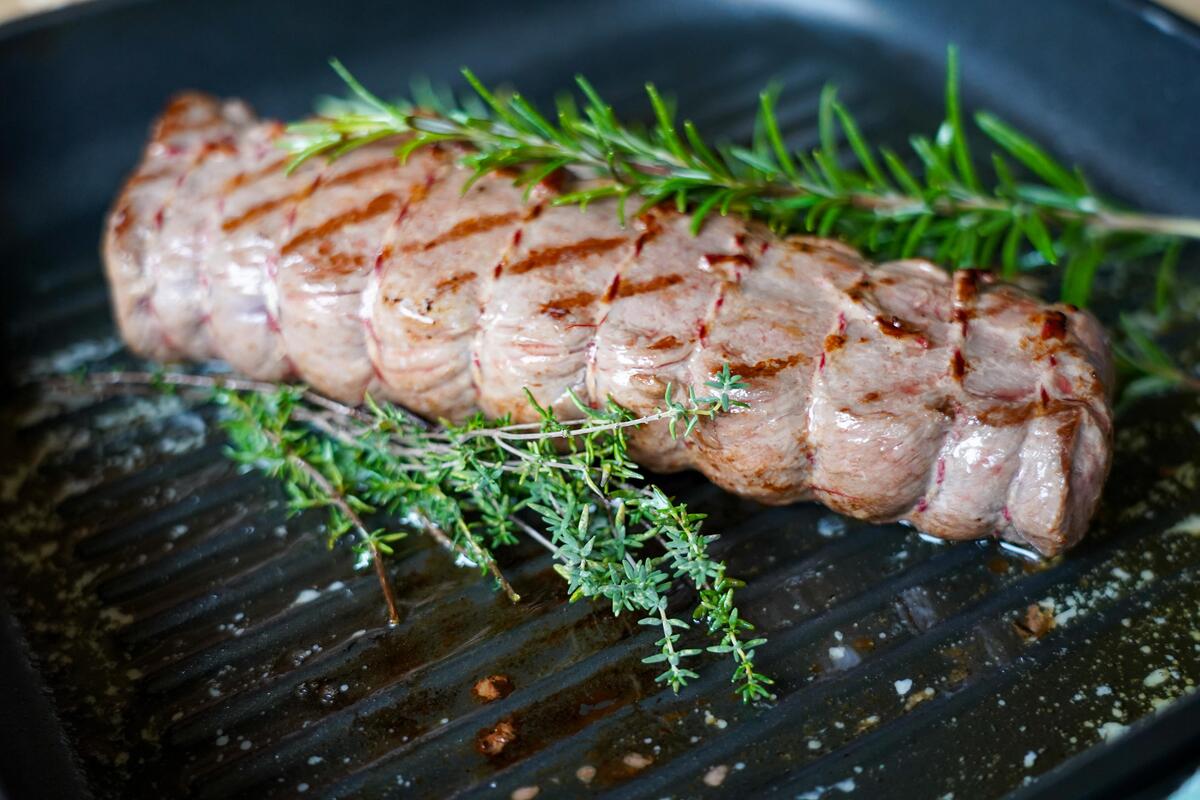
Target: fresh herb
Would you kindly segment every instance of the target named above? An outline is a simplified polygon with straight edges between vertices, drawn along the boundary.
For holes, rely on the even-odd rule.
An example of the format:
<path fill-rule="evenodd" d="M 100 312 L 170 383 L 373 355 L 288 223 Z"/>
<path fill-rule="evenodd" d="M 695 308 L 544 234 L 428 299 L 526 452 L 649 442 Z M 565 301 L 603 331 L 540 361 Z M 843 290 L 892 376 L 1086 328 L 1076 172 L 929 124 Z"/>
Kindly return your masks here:
<path fill-rule="evenodd" d="M 948 48 L 944 120 L 933 136 L 912 136 L 910 164 L 894 150 L 866 142 L 861 128 L 830 85 L 822 92 L 819 107 L 820 145 L 806 153 L 789 151 L 776 116 L 777 88 L 762 91 L 751 147 L 708 145 L 690 120 L 678 124 L 674 109 L 651 83 L 645 86 L 655 122 L 647 129 L 623 123 L 584 77 L 576 78 L 583 105 L 570 96 L 561 97 L 551 118 L 518 93 L 488 89 L 469 69 L 462 72 L 474 93 L 462 101 L 419 85 L 412 99 L 388 103 L 366 89 L 336 59 L 331 64 L 353 93 L 354 101 L 337 103 L 315 119 L 290 125 L 286 144 L 295 155 L 291 168 L 316 155 L 335 158 L 371 142 L 402 135 L 396 151 L 403 157 L 421 147 L 449 141 L 470 146 L 461 160 L 477 177 L 501 170 L 518 172 L 517 183 L 531 188 L 558 169 L 572 170 L 587 180 L 555 202 L 584 206 L 600 198 L 615 198 L 623 218 L 632 199 L 638 212 L 667 201 L 691 212 L 697 230 L 711 214 L 739 213 L 762 218 L 780 233 L 801 230 L 838 237 L 881 258 L 923 255 L 955 267 L 999 267 L 1006 277 L 1046 264 L 1062 265 L 1062 300 L 1084 306 L 1089 300 L 1099 266 L 1110 251 L 1143 256 L 1164 253 L 1155 290 L 1162 303 L 1170 295 L 1180 240 L 1200 238 L 1200 220 L 1129 212 L 1097 196 L 1079 170 L 1063 165 L 1027 136 L 986 110 L 974 114 L 975 127 L 997 147 L 988 157 L 995 182 L 986 185 L 969 145 L 960 97 L 958 50 Z"/>
<path fill-rule="evenodd" d="M 1119 367 L 1128 374 L 1120 398 L 1120 406 L 1125 407 L 1140 398 L 1180 389 L 1200 393 L 1200 379 L 1179 366 L 1162 347 L 1157 344 L 1148 331 L 1150 326 L 1136 315 L 1127 313 L 1121 316 L 1120 323 L 1121 341 L 1113 347 Z"/>
<path fill-rule="evenodd" d="M 642 660 L 664 665 L 657 679 L 677 690 L 698 675 L 688 666 L 703 650 L 682 644 L 683 633 L 698 623 L 714 642 L 706 650 L 732 658 L 735 689 L 746 702 L 770 698 L 771 679 L 755 670 L 755 650 L 765 643 L 734 604 L 735 589 L 742 586 L 708 550 L 717 535 L 702 533 L 703 518 L 644 480 L 628 453 L 628 433 L 651 423 L 667 424 L 674 437 L 688 437 L 701 421 L 746 407 L 737 397 L 748 386 L 725 365 L 702 389 L 668 390 L 660 408 L 640 417 L 612 402 L 595 409 L 570 394 L 580 418 L 566 420 L 526 395 L 541 421 L 521 424 L 475 416 L 463 424 L 434 427 L 392 405 L 370 401 L 361 409 L 347 407 L 300 388 L 218 376 L 121 372 L 86 375 L 91 387 L 180 387 L 210 391 L 226 411 L 222 423 L 228 433 L 230 458 L 283 481 L 293 511 L 326 510 L 330 545 L 350 535 L 362 568 L 374 563 L 394 622 L 395 604 L 382 562 L 397 541 L 415 531 L 429 534 L 461 563 L 477 567 L 514 601 L 520 598 L 498 569 L 494 552 L 527 537 L 551 552 L 572 601 L 589 597 L 611 603 L 613 613 L 631 612 L 659 633 L 655 653 Z M 697 598 L 689 622 L 672 613 L 670 598 L 687 583 Z M 370 519 L 400 521 L 400 526 L 371 527 Z"/>

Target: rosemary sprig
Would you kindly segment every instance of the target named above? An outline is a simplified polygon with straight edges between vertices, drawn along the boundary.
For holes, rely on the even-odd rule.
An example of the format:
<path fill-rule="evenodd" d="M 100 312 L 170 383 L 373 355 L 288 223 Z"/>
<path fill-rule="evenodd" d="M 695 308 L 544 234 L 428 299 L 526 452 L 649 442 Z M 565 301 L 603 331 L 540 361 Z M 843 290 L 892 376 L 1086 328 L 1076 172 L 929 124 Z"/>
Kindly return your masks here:
<path fill-rule="evenodd" d="M 668 390 L 662 407 L 640 417 L 612 402 L 594 409 L 573 396 L 581 418 L 566 420 L 527 397 L 540 416 L 539 423 L 519 424 L 477 416 L 458 426 L 432 427 L 395 406 L 369 400 L 364 410 L 346 407 L 299 388 L 210 375 L 132 372 L 100 373 L 85 376 L 90 386 L 102 388 L 177 388 L 212 392 L 223 408 L 231 458 L 284 481 L 293 512 L 317 508 L 329 513 L 329 544 L 350 533 L 362 567 L 374 562 L 394 621 L 395 603 L 382 563 L 396 541 L 414 531 L 429 533 L 463 563 L 480 568 L 514 601 L 520 599 L 496 566 L 495 551 L 527 537 L 552 553 L 571 599 L 596 598 L 610 603 L 614 614 L 640 613 L 639 623 L 658 629 L 657 652 L 643 661 L 664 664 L 657 680 L 678 690 L 698 675 L 686 665 L 703 650 L 680 643 L 692 623 L 671 614 L 669 598 L 687 582 L 696 595 L 691 621 L 701 623 L 715 643 L 706 648 L 733 660 L 735 689 L 747 702 L 771 697 L 771 679 L 755 669 L 755 650 L 765 643 L 735 606 L 734 593 L 740 585 L 708 551 L 716 535 L 701 533 L 703 517 L 644 481 L 628 453 L 628 432 L 646 424 L 667 422 L 675 436 L 687 437 L 702 420 L 746 406 L 737 397 L 747 385 L 726 366 L 706 383 L 703 395 L 690 388 L 679 401 Z M 372 529 L 366 521 L 378 517 L 403 523 Z"/>
<path fill-rule="evenodd" d="M 338 60 L 331 64 L 353 93 L 353 102 L 340 102 L 315 119 L 291 125 L 285 142 L 295 155 L 291 167 L 315 156 L 337 157 L 371 142 L 402 135 L 397 151 L 402 157 L 424 146 L 451 141 L 469 146 L 461 161 L 479 176 L 501 170 L 518 170 L 517 184 L 531 188 L 556 170 L 568 169 L 587 179 L 555 202 L 585 206 L 598 198 L 616 197 L 622 218 L 631 197 L 643 209 L 668 201 L 692 212 L 697 230 L 711 214 L 741 213 L 764 219 L 779 232 L 802 230 L 838 237 L 880 257 L 927 256 L 952 266 L 999 267 L 1007 277 L 1046 264 L 1063 264 L 1062 299 L 1081 306 L 1088 302 L 1099 266 L 1109 250 L 1134 248 L 1142 255 L 1167 252 L 1157 276 L 1159 298 L 1169 295 L 1174 276 L 1172 243 L 1200 237 L 1200 220 L 1125 211 L 1097 196 L 1081 173 L 1060 163 L 1030 138 L 988 111 L 974 114 L 975 126 L 996 148 L 989 158 L 995 184 L 987 187 L 970 149 L 960 96 L 958 50 L 949 47 L 945 91 L 946 117 L 933 136 L 911 136 L 911 168 L 895 150 L 870 144 L 832 85 L 822 92 L 818 116 L 821 145 L 804 154 L 787 148 L 775 112 L 779 92 L 774 87 L 761 92 L 754 140 L 750 147 L 708 145 L 690 120 L 678 125 L 674 109 L 651 83 L 645 86 L 655 121 L 648 129 L 622 123 L 585 77 L 576 78 L 583 105 L 568 95 L 559 98 L 553 118 L 544 115 L 519 93 L 490 90 L 468 69 L 462 71 L 473 93 L 463 100 L 419 86 L 412 99 L 388 103 L 362 86 Z"/>
<path fill-rule="evenodd" d="M 1129 212 L 1096 195 L 1080 171 L 1063 165 L 1029 137 L 986 110 L 972 115 L 978 133 L 993 144 L 985 171 L 972 153 L 960 95 L 958 52 L 948 48 L 944 119 L 933 136 L 911 136 L 908 159 L 891 148 L 872 145 L 832 85 L 822 91 L 818 112 L 819 145 L 806 153 L 789 151 L 775 113 L 779 92 L 775 86 L 760 93 L 754 138 L 749 147 L 707 144 L 692 121 L 677 123 L 675 111 L 652 83 L 645 86 L 654 121 L 648 128 L 623 123 L 584 77 L 576 78 L 583 102 L 563 95 L 550 118 L 519 94 L 488 89 L 469 69 L 462 71 L 472 91 L 461 100 L 423 84 L 415 87 L 412 99 L 388 103 L 366 89 L 336 59 L 331 64 L 352 92 L 352 100 L 329 103 L 318 118 L 291 125 L 284 144 L 294 153 L 291 168 L 314 156 L 335 158 L 369 143 L 398 136 L 397 153 L 403 157 L 424 146 L 452 142 L 466 147 L 460 160 L 474 172 L 466 185 L 493 171 L 517 172 L 516 183 L 529 191 L 555 171 L 566 170 L 579 178 L 555 203 L 585 206 L 599 198 L 614 198 L 623 222 L 630 200 L 638 204 L 634 214 L 666 201 L 692 213 L 694 232 L 713 214 L 737 213 L 761 218 L 781 233 L 800 231 L 836 236 L 880 258 L 923 256 L 950 266 L 996 268 L 1007 278 L 1048 265 L 1060 266 L 1062 301 L 1087 306 L 1102 266 L 1160 256 L 1152 293 L 1157 314 L 1166 317 L 1177 293 L 1177 267 L 1183 242 L 1200 238 L 1200 219 Z M 1134 394 L 1195 387 L 1195 379 L 1159 351 L 1156 358 L 1123 359 L 1136 375 L 1127 385 Z M 1125 327 L 1120 333 L 1125 353 L 1146 353 Z"/>
<path fill-rule="evenodd" d="M 1120 320 L 1121 342 L 1113 345 L 1118 367 L 1130 374 L 1120 396 L 1120 406 L 1125 407 L 1140 398 L 1179 389 L 1200 393 L 1200 378 L 1183 369 L 1151 337 L 1143 324 L 1130 314 L 1123 314 Z"/>

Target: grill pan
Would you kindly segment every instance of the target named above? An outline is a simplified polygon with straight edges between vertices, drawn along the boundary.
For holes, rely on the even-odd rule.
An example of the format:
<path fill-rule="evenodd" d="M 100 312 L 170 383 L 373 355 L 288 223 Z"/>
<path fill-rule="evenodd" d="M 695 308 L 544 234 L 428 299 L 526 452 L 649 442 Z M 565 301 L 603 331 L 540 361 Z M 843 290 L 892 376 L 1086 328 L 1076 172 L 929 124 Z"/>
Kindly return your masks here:
<path fill-rule="evenodd" d="M 967 105 L 994 109 L 1087 170 L 1106 192 L 1146 208 L 1200 216 L 1200 33 L 1153 5 L 1131 2 L 805 1 L 389 4 L 385 2 L 99 0 L 0 28 L 0 263 L 5 392 L 0 520 L 0 790 L 9 797 L 502 797 L 536 786 L 540 797 L 701 797 L 726 795 L 815 798 L 1164 797 L 1200 764 L 1200 535 L 1200 403 L 1180 396 L 1144 401 L 1120 417 L 1115 470 L 1089 539 L 1061 560 L 1036 564 L 991 544 L 938 545 L 898 526 L 868 526 L 809 505 L 769 510 L 724 494 L 694 475 L 664 478 L 671 491 L 707 514 L 731 573 L 749 581 L 740 605 L 770 638 L 761 666 L 779 681 L 775 704 L 743 707 L 729 691 L 726 665 L 710 661 L 678 697 L 657 685 L 641 659 L 653 637 L 597 605 L 568 604 L 547 557 L 528 548 L 505 553 L 501 564 L 525 600 L 515 607 L 421 539 L 406 540 L 391 565 L 404 619 L 389 631 L 373 576 L 353 571 L 350 554 L 327 552 L 317 517 L 286 518 L 279 488 L 224 461 L 212 409 L 177 397 L 47 399 L 29 386 L 38 373 L 135 364 L 116 342 L 95 245 L 108 199 L 137 158 L 148 122 L 171 92 L 188 86 L 249 99 L 263 115 L 301 116 L 317 93 L 339 88 L 323 61 L 336 53 L 370 86 L 401 92 L 416 73 L 449 82 L 464 62 L 490 82 L 510 81 L 543 102 L 582 71 L 629 117 L 646 115 L 638 91 L 646 79 L 674 92 L 683 111 L 711 135 L 746 140 L 758 89 L 773 77 L 785 83 L 779 118 L 797 148 L 815 140 L 815 95 L 830 78 L 873 138 L 895 145 L 937 123 L 945 43 L 961 45 Z M 490 705 L 473 699 L 472 685 L 493 673 L 508 676 L 515 691 Z M 504 721 L 518 734 L 497 756 L 481 754 L 478 741 Z M 1136 276 L 1106 288 L 1128 298 L 1146 290 Z"/>

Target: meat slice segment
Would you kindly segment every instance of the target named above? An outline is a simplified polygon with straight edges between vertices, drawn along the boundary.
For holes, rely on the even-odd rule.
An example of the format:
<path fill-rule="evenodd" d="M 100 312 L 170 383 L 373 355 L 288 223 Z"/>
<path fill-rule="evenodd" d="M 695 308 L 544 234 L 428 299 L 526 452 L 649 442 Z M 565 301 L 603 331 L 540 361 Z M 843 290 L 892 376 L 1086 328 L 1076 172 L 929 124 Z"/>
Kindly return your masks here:
<path fill-rule="evenodd" d="M 393 144 L 362 147 L 330 165 L 312 191 L 298 205 L 290 236 L 281 247 L 277 278 L 280 326 L 284 345 L 299 377 L 322 393 L 352 403 L 369 391 L 379 394 L 382 387 L 369 355 L 367 343 L 370 319 L 363 292 L 373 285 L 388 233 L 402 216 L 421 203 L 438 165 L 429 153 L 417 154 L 402 164 L 395 156 Z"/>
<path fill-rule="evenodd" d="M 722 284 L 721 276 L 701 266 L 705 254 L 728 250 L 742 227 L 733 220 L 717 218 L 694 237 L 689 231 L 690 218 L 669 210 L 657 209 L 632 223 L 633 254 L 604 292 L 586 379 L 589 396 L 597 403 L 611 397 L 621 405 L 642 414 L 662 405 L 667 385 L 672 383 L 676 399 L 683 399 L 693 380 L 689 360 L 700 342 L 701 330 L 710 314 Z M 642 428 L 631 435 L 631 446 L 636 457 L 650 467 L 663 470 L 680 469 L 691 463 L 683 441 L 671 439 L 666 422 Z"/>
<path fill-rule="evenodd" d="M 843 293 L 836 333 L 837 346 L 827 346 L 814 374 L 808 418 L 811 444 L 815 453 L 812 477 L 814 494 L 824 503 L 840 511 L 868 519 L 896 519 L 916 505 L 928 482 L 947 429 L 942 381 L 945 371 L 944 330 L 924 317 L 884 304 L 875 292 L 879 276 L 865 273 Z"/>
<path fill-rule="evenodd" d="M 723 249 L 703 255 L 699 265 L 721 279 L 700 345 L 689 362 L 691 384 L 704 385 L 726 364 L 749 385 L 738 397 L 750 405 L 740 413 L 720 416 L 696 431 L 692 461 L 728 490 L 775 504 L 810 498 L 811 449 L 806 418 L 812 374 L 824 345 L 825 327 L 834 323 L 838 286 L 852 282 L 860 274 L 856 264 L 842 265 L 842 249 L 797 239 L 782 243 L 760 230 L 742 231 Z M 712 394 L 714 390 L 704 387 L 703 394 Z"/>
<path fill-rule="evenodd" d="M 623 263 L 634 254 L 634 236 L 620 226 L 611 203 L 602 203 L 595 213 L 581 213 L 577 207 L 538 206 L 515 235 L 510 253 L 497 265 L 483 296 L 483 308 L 474 360 L 481 409 L 494 417 L 509 414 L 522 421 L 537 419 L 524 394 L 527 388 L 537 401 L 570 419 L 580 414 L 567 391 L 587 397 L 586 375 L 602 299 L 613 285 Z"/>
<path fill-rule="evenodd" d="M 170 204 L 163 211 L 158 245 L 145 258 L 146 268 L 153 276 L 153 290 L 149 299 L 165 339 L 190 359 L 213 358 L 217 352 L 209 324 L 210 294 L 207 275 L 201 267 L 207 257 L 207 251 L 220 240 L 220 207 L 223 185 L 236 174 L 241 160 L 238 144 L 251 122 L 246 109 L 234 106 L 219 125 L 212 126 L 191 167 L 177 187 L 175 195 L 185 201 Z"/>
<path fill-rule="evenodd" d="M 178 195 L 190 196 L 208 177 L 219 159 L 209 157 L 223 151 L 225 145 L 236 147 L 236 137 L 251 121 L 251 111 L 241 102 L 221 103 L 214 98 L 196 93 L 182 93 L 171 101 L 153 129 L 143 159 L 118 196 L 107 220 L 103 249 L 106 272 L 113 289 L 114 312 L 123 337 L 136 351 L 161 359 L 184 356 L 209 357 L 204 347 L 193 347 L 187 334 L 197 294 L 176 290 L 176 282 L 190 284 L 188 273 L 194 273 L 192 228 L 193 212 L 188 203 L 175 203 Z M 155 268 L 168 261 L 161 272 Z"/>
<path fill-rule="evenodd" d="M 479 406 L 471 360 L 480 315 L 481 293 L 529 213 L 520 193 L 507 179 L 487 175 L 462 193 L 470 172 L 449 163 L 449 158 L 422 202 L 406 211 L 380 261 L 377 292 L 368 300 L 372 334 L 369 344 L 373 359 L 386 384 L 388 397 L 426 416 L 462 419 Z"/>
<path fill-rule="evenodd" d="M 241 148 L 244 159 L 237 174 L 225 182 L 221 216 L 221 239 L 207 251 L 207 261 L 202 268 L 209 278 L 211 310 L 210 323 L 221 356 L 240 372 L 261 380 L 281 380 L 294 374 L 280 330 L 278 293 L 276 283 L 281 247 L 288 240 L 300 202 L 314 190 L 325 165 L 311 160 L 289 175 L 284 169 L 286 160 L 277 143 L 284 130 L 278 124 L 264 123 L 249 129 Z"/>

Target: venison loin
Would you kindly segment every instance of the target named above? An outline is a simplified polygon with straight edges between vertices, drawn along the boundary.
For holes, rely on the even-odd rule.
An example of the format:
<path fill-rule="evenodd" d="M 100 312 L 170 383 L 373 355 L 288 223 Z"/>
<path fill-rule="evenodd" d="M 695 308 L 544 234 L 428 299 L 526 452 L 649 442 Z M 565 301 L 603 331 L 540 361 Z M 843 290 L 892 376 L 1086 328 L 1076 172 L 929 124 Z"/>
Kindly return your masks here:
<path fill-rule="evenodd" d="M 1054 555 L 1081 538 L 1098 500 L 1111 458 L 1110 357 L 1103 330 L 1093 317 L 1070 306 L 1050 305 L 978 271 L 946 272 L 921 259 L 874 264 L 837 241 L 799 236 L 780 238 L 752 221 L 713 216 L 694 237 L 686 215 L 658 208 L 622 227 L 612 206 L 596 202 L 586 210 L 551 205 L 554 187 L 540 187 L 528 203 L 505 175 L 484 177 L 463 194 L 467 172 L 451 148 L 419 150 L 401 164 L 386 141 L 367 146 L 331 163 L 315 158 L 287 176 L 279 122 L 259 121 L 245 105 L 188 93 L 175 98 L 156 124 L 143 158 L 116 201 L 104 233 L 103 252 L 118 325 L 132 351 L 162 361 L 222 359 L 247 377 L 302 381 L 333 398 L 357 403 L 368 391 L 427 416 L 459 420 L 475 411 L 535 420 L 522 389 L 567 417 L 577 415 L 567 390 L 595 403 L 607 397 L 641 414 L 661 405 L 667 384 L 698 389 L 727 363 L 749 386 L 736 394 L 750 406 L 705 422 L 687 439 L 672 440 L 662 422 L 637 430 L 630 440 L 638 462 L 655 471 L 695 468 L 729 491 L 773 505 L 814 499 L 839 512 L 872 521 L 902 520 L 946 540 L 998 536 Z"/>

